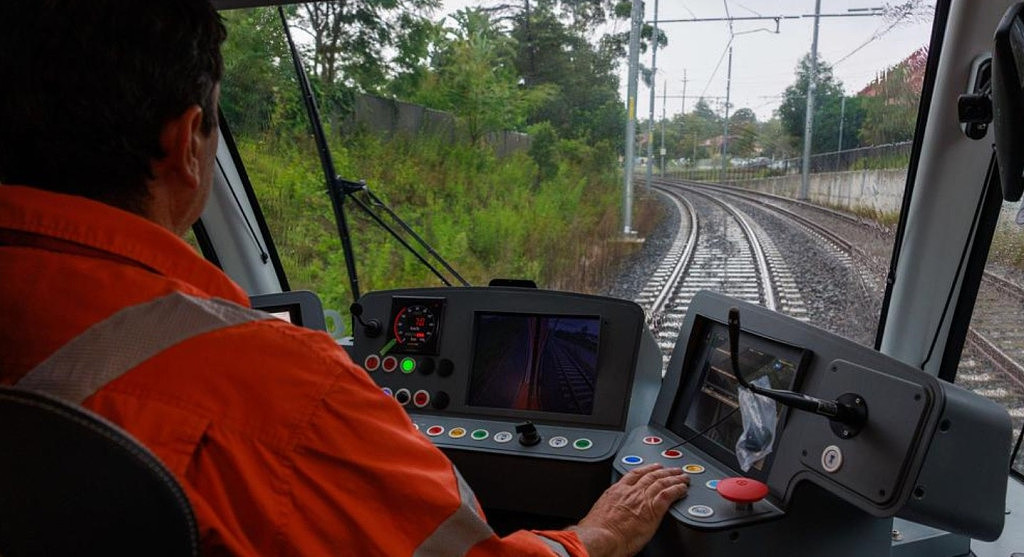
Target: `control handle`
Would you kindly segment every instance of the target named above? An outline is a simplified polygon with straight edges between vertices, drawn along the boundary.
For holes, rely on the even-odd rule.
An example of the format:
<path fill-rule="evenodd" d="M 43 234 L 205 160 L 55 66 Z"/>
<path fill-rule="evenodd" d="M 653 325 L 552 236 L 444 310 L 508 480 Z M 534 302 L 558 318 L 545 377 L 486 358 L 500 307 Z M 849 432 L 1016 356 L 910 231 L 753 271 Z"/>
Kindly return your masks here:
<path fill-rule="evenodd" d="M 518 441 L 524 446 L 534 446 L 541 442 L 542 438 L 534 424 L 530 421 L 526 421 L 515 426 L 515 430 L 519 434 Z"/>
<path fill-rule="evenodd" d="M 363 311 L 363 307 L 359 302 L 354 302 L 350 307 L 350 311 L 353 316 L 364 329 L 365 335 L 370 338 L 374 338 L 380 335 L 383 331 L 383 327 L 380 321 L 376 319 L 372 319 L 368 322 L 364 322 L 361 317 Z"/>
<path fill-rule="evenodd" d="M 847 393 L 835 400 L 826 400 L 791 391 L 763 388 L 749 383 L 742 375 L 739 368 L 739 340 L 740 326 L 739 309 L 733 306 L 728 313 L 728 328 L 732 371 L 739 384 L 750 391 L 796 409 L 826 417 L 832 422 L 832 428 L 841 438 L 850 438 L 856 436 L 866 423 L 868 414 L 866 402 L 862 397 L 854 393 Z"/>

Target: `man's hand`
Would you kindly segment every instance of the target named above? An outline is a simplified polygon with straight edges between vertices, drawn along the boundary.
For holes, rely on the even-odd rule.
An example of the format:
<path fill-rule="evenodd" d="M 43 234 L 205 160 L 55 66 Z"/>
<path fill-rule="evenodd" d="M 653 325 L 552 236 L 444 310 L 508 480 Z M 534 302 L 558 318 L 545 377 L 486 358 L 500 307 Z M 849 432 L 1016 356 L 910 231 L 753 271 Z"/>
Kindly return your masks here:
<path fill-rule="evenodd" d="M 632 470 L 603 493 L 587 515 L 573 528 L 591 557 L 622 557 L 634 555 L 651 539 L 665 513 L 673 502 L 686 495 L 690 478 L 677 468 L 665 468 L 657 463 Z"/>

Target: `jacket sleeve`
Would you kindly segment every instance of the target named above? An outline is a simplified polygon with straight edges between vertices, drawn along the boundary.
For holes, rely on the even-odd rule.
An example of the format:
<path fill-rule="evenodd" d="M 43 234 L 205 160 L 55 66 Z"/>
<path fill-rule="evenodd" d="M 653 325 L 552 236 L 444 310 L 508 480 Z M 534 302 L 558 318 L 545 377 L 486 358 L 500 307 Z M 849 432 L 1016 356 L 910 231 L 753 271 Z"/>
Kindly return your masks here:
<path fill-rule="evenodd" d="M 453 464 L 416 429 L 403 409 L 375 385 L 364 370 L 352 363 L 344 353 L 335 349 L 335 375 L 311 411 L 306 427 L 301 428 L 289 453 L 291 517 L 283 520 L 279 539 L 286 540 L 286 554 L 414 555 L 418 557 L 581 556 L 587 555 L 575 532 L 535 532 L 521 531 L 499 538 L 487 524 L 476 498 Z"/>

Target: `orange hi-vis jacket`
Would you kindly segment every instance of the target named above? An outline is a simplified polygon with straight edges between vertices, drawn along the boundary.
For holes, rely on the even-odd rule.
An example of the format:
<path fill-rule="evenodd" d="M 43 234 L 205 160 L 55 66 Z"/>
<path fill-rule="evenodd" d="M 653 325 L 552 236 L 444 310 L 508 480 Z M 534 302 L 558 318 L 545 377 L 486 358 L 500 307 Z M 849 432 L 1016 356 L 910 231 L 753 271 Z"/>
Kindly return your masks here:
<path fill-rule="evenodd" d="M 0 187 L 0 384 L 29 388 L 49 383 L 63 398 L 73 400 L 119 424 L 160 457 L 184 486 L 197 517 L 205 555 L 356 555 L 477 556 L 586 555 L 578 537 L 571 531 L 517 532 L 501 539 L 485 524 L 474 496 L 445 456 L 420 434 L 397 403 L 385 395 L 328 335 L 302 329 L 247 308 L 248 298 L 236 284 L 172 233 L 143 218 L 91 200 L 19 186 Z M 178 327 L 191 327 L 192 333 L 179 334 Z"/>

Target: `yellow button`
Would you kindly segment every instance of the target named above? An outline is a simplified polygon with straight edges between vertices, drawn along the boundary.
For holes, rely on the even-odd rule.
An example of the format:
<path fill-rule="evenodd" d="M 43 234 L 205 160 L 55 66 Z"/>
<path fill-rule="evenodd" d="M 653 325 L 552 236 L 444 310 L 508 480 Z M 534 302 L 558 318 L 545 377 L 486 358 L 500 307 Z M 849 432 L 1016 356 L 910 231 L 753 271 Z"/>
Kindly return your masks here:
<path fill-rule="evenodd" d="M 705 467 L 701 465 L 697 464 L 688 464 L 681 467 L 685 472 L 691 474 L 700 474 L 705 471 Z"/>
<path fill-rule="evenodd" d="M 450 430 L 448 435 L 452 438 L 456 438 L 455 439 L 464 437 L 467 433 L 467 429 L 460 427 L 455 427 Z"/>

